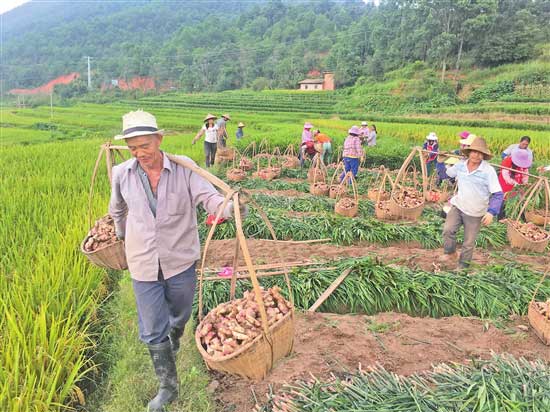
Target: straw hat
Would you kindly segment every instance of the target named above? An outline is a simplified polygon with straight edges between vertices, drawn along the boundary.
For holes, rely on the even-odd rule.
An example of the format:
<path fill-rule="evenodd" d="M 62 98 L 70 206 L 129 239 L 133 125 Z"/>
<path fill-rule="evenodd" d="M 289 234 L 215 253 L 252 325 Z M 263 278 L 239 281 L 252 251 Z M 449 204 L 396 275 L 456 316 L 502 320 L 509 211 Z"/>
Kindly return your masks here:
<path fill-rule="evenodd" d="M 238 124 L 239 129 L 240 128 L 245 127 L 244 123 L 240 122 Z"/>
<path fill-rule="evenodd" d="M 476 137 L 470 146 L 466 148 L 462 149 L 462 153 L 467 156 L 468 156 L 471 151 L 476 151 L 482 153 L 485 160 L 488 160 L 492 158 L 492 154 L 488 148 L 485 139 L 481 137 Z"/>
<path fill-rule="evenodd" d="M 369 124 L 365 121 L 362 121 L 361 124 L 361 126 L 366 126 Z"/>
<path fill-rule="evenodd" d="M 527 168 L 531 167 L 533 160 L 533 155 L 531 151 L 526 149 L 516 148 L 511 153 L 511 157 L 513 164 L 521 168 Z"/>
<path fill-rule="evenodd" d="M 313 126 L 310 122 L 306 122 L 304 125 L 304 129 L 309 129 L 313 128 Z"/>
<path fill-rule="evenodd" d="M 230 115 L 226 113 L 227 114 L 223 114 L 220 116 L 228 120 L 232 120 L 231 119 Z"/>
<path fill-rule="evenodd" d="M 450 157 L 444 161 L 444 163 L 451 166 L 456 164 L 461 161 L 460 160 L 460 159 L 456 157 Z"/>
<path fill-rule="evenodd" d="M 358 135 L 357 136 L 361 134 L 361 132 L 357 126 L 355 125 L 348 130 L 348 134 L 354 135 Z"/>
<path fill-rule="evenodd" d="M 470 146 L 477 137 L 475 134 L 469 134 L 467 137 L 459 140 L 459 143 L 462 145 Z"/>
<path fill-rule="evenodd" d="M 120 140 L 133 137 L 157 134 L 163 134 L 164 130 L 159 130 L 157 124 L 156 118 L 151 114 L 142 110 L 127 112 L 122 118 L 123 128 L 122 134 L 114 137 L 115 140 Z"/>
<path fill-rule="evenodd" d="M 205 122 L 209 120 L 210 119 L 217 119 L 217 116 L 214 115 L 210 113 L 208 113 L 206 117 L 205 117 L 203 121 Z"/>

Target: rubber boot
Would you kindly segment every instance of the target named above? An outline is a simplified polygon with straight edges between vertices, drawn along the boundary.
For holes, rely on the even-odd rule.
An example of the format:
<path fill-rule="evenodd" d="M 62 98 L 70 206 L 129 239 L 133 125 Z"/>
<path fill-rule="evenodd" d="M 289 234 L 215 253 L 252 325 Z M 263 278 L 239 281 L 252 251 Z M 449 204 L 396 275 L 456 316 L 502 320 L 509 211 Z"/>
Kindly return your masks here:
<path fill-rule="evenodd" d="M 156 396 L 148 403 L 148 412 L 159 412 L 164 411 L 164 407 L 176 399 L 178 395 L 178 382 L 175 362 L 170 341 L 168 340 L 161 343 L 148 345 L 149 351 L 152 359 L 155 372 L 159 381 L 159 390 Z"/>
<path fill-rule="evenodd" d="M 172 327 L 169 333 L 169 338 L 171 345 L 172 351 L 175 357 L 179 351 L 180 347 L 180 339 L 184 333 L 184 329 L 182 328 L 176 328 Z"/>

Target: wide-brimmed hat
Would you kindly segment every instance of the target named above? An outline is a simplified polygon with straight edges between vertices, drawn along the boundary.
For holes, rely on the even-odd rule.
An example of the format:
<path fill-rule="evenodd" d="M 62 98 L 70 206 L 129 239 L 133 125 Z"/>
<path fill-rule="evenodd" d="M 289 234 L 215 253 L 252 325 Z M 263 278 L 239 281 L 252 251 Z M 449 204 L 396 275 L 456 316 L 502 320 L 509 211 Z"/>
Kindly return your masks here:
<path fill-rule="evenodd" d="M 427 135 L 429 136 L 426 136 L 426 140 L 431 141 L 429 140 L 437 141 L 438 139 L 438 138 L 435 132 L 431 132 Z"/>
<path fill-rule="evenodd" d="M 227 119 L 227 120 L 231 120 L 231 119 L 230 115 L 226 113 L 227 114 L 222 114 L 221 117 L 223 117 Z"/>
<path fill-rule="evenodd" d="M 121 135 L 115 135 L 114 140 L 120 140 L 140 136 L 159 134 L 163 134 L 164 130 L 159 130 L 157 124 L 156 118 L 151 114 L 142 110 L 138 110 L 129 112 L 122 116 L 123 126 L 123 130 Z"/>
<path fill-rule="evenodd" d="M 458 134 L 458 137 L 459 135 L 460 139 L 464 139 L 469 138 L 467 137 L 471 134 L 470 133 L 469 131 L 463 131 Z"/>
<path fill-rule="evenodd" d="M 348 134 L 355 135 L 360 135 L 361 133 L 361 132 L 358 127 L 359 126 L 354 125 L 348 130 Z"/>
<path fill-rule="evenodd" d="M 444 163 L 451 166 L 456 164 L 460 162 L 460 159 L 456 157 L 452 156 L 450 157 L 444 161 Z"/>
<path fill-rule="evenodd" d="M 245 127 L 244 123 L 240 122 L 239 122 L 237 126 L 240 128 Z"/>
<path fill-rule="evenodd" d="M 205 122 L 209 120 L 210 119 L 217 119 L 217 116 L 214 115 L 210 113 L 208 113 L 206 117 L 205 117 L 203 121 Z"/>
<path fill-rule="evenodd" d="M 307 122 L 305 123 L 303 128 L 305 129 L 309 129 L 313 128 L 313 125 L 309 122 Z"/>
<path fill-rule="evenodd" d="M 471 151 L 475 151 L 479 152 L 483 154 L 485 160 L 488 160 L 492 158 L 492 154 L 488 148 L 485 139 L 481 137 L 476 137 L 470 146 L 466 148 L 462 149 L 462 153 L 467 156 L 468 156 Z"/>
<path fill-rule="evenodd" d="M 511 157 L 513 164 L 521 168 L 527 168 L 531 167 L 533 160 L 533 156 L 532 152 L 526 149 L 516 148 L 511 152 Z"/>
<path fill-rule="evenodd" d="M 461 138 L 458 142 L 462 145 L 470 146 L 472 143 L 477 137 L 475 134 L 470 134 L 465 138 Z"/>
<path fill-rule="evenodd" d="M 362 126 L 366 126 L 369 124 L 365 121 L 362 121 L 361 124 Z"/>

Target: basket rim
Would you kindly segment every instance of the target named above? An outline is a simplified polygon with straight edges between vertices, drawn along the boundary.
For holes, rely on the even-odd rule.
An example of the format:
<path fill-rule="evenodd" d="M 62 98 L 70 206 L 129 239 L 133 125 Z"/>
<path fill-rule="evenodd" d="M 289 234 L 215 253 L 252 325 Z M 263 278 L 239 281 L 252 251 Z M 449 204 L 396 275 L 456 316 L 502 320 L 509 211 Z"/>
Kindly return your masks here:
<path fill-rule="evenodd" d="M 539 240 L 535 240 L 529 239 L 522 233 L 516 228 L 513 225 L 511 221 L 507 221 L 507 226 L 508 228 L 521 236 L 521 238 L 527 242 L 534 244 L 539 244 L 541 243 L 550 241 L 550 233 L 546 231 L 547 236 L 545 239 Z"/>
<path fill-rule="evenodd" d="M 419 208 L 424 207 L 426 202 L 424 198 L 422 199 L 422 203 L 416 206 L 412 207 L 405 207 L 399 204 L 394 197 L 394 195 L 391 195 L 389 201 L 393 201 L 393 204 L 398 208 L 409 211 L 415 210 Z"/>
<path fill-rule="evenodd" d="M 112 243 L 101 247 L 93 251 L 87 251 L 84 249 L 84 245 L 86 242 L 90 237 L 88 234 L 81 243 L 80 248 L 82 253 L 86 255 L 92 255 L 103 250 L 119 245 L 120 243 L 124 244 L 124 241 L 119 239 Z"/>
<path fill-rule="evenodd" d="M 213 362 L 221 362 L 229 360 L 234 358 L 240 355 L 251 347 L 260 340 L 265 338 L 263 331 L 251 341 L 245 345 L 241 346 L 238 350 L 228 355 L 221 357 L 214 357 L 209 354 L 203 347 L 200 341 L 199 331 L 202 324 L 206 318 L 197 325 L 195 333 L 195 339 L 196 345 L 202 357 L 206 360 Z M 271 334 L 276 328 L 287 320 L 293 318 L 294 312 L 294 306 L 282 318 L 270 326 L 269 330 Z"/>

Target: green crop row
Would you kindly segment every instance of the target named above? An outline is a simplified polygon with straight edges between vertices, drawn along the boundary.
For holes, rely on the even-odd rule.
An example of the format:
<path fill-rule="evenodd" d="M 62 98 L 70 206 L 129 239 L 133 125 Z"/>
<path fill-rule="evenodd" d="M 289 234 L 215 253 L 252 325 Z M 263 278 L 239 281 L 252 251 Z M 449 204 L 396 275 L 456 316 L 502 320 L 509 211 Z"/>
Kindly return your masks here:
<path fill-rule="evenodd" d="M 550 410 L 550 367 L 542 360 L 532 361 L 522 358 L 517 359 L 510 355 L 494 355 L 488 360 L 476 360 L 466 365 L 456 364 L 442 364 L 434 366 L 432 370 L 408 376 L 400 376 L 379 366 L 372 370 L 347 373 L 341 378 L 334 377 L 326 381 L 315 379 L 287 384 L 277 396 L 271 396 L 267 404 L 256 407 L 255 412 L 273 412 L 277 411 L 302 412 L 329 411 L 333 412 L 354 411 L 376 412 L 381 411 L 411 411 L 514 412 L 540 412 Z"/>

